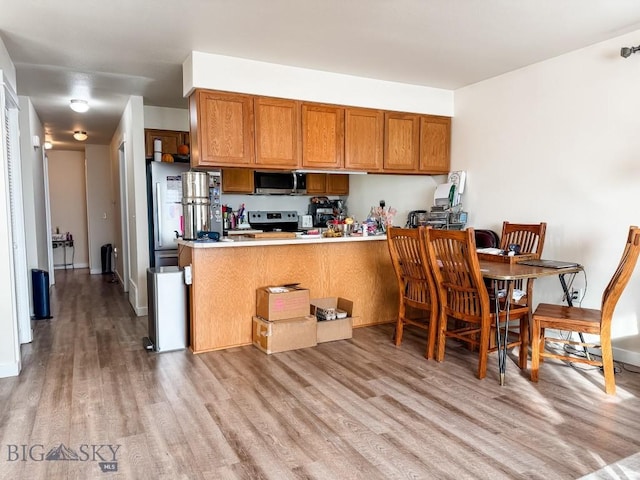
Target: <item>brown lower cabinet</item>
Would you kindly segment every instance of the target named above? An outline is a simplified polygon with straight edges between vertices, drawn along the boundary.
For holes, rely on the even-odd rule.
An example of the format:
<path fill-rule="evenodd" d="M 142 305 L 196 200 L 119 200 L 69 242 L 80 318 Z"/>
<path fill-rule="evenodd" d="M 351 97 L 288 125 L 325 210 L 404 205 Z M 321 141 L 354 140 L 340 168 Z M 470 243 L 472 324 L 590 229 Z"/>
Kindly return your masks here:
<path fill-rule="evenodd" d="M 353 326 L 357 327 L 394 322 L 398 313 L 398 288 L 385 239 L 373 238 L 367 241 L 325 241 L 318 243 L 306 243 L 312 240 L 285 245 L 210 247 L 179 245 L 180 266 L 192 265 L 192 282 L 190 289 L 190 348 L 195 353 L 252 344 L 252 319 L 256 311 L 256 290 L 263 286 L 299 282 L 301 286 L 309 289 L 312 298 L 339 296 L 353 300 Z"/>

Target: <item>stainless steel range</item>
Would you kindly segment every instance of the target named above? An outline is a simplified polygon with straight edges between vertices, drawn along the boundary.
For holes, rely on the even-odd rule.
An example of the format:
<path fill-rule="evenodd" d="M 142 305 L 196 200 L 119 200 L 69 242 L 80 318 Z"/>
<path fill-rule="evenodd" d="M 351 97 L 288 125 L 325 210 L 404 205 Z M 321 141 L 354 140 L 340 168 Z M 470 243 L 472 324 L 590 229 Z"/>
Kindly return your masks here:
<path fill-rule="evenodd" d="M 248 211 L 248 218 L 251 228 L 266 231 L 279 231 L 292 232 L 299 229 L 298 222 L 298 213 L 295 211 Z"/>

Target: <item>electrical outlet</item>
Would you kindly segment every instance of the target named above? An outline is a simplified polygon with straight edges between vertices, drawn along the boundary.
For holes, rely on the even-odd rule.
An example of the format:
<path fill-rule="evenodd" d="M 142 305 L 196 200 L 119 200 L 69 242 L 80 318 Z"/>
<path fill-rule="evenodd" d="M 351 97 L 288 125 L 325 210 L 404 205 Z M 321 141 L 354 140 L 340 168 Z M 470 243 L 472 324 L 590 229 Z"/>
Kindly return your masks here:
<path fill-rule="evenodd" d="M 572 289 L 570 293 L 571 293 L 571 298 L 572 302 L 577 302 L 575 303 L 582 301 L 584 294 L 584 293 L 583 289 Z"/>

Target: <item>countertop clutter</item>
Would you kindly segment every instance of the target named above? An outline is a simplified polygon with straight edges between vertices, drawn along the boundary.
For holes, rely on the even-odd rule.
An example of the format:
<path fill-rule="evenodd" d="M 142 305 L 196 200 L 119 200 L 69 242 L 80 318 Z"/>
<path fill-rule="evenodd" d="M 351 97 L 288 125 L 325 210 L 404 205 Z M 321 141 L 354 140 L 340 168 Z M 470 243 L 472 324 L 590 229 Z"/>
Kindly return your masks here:
<path fill-rule="evenodd" d="M 364 236 L 358 236 L 324 237 L 320 235 L 304 235 L 300 234 L 292 238 L 254 238 L 247 235 L 234 235 L 233 238 L 226 237 L 217 242 L 208 240 L 198 241 L 188 241 L 179 239 L 177 244 L 197 249 L 206 248 L 227 248 L 277 245 L 295 245 L 325 243 L 338 243 L 343 242 L 347 243 L 377 241 L 386 241 L 386 235 Z"/>

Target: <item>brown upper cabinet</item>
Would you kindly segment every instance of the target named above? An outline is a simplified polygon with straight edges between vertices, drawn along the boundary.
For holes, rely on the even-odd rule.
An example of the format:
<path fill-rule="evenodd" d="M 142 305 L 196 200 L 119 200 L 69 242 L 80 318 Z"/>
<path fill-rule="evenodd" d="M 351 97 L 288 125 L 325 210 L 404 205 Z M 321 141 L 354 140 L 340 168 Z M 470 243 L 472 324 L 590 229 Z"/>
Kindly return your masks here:
<path fill-rule="evenodd" d="M 376 172 L 381 170 L 383 165 L 383 143 L 384 121 L 384 111 L 360 108 L 345 108 L 345 168 L 349 170 L 358 170 Z"/>
<path fill-rule="evenodd" d="M 384 171 L 414 172 L 418 169 L 419 147 L 419 140 L 420 116 L 416 114 L 409 114 L 394 112 L 386 112 L 385 117 L 384 140 Z"/>
<path fill-rule="evenodd" d="M 451 127 L 451 118 L 440 116 L 427 116 L 425 115 L 420 117 L 420 150 L 419 171 L 427 173 L 448 173 L 450 168 L 450 149 Z"/>
<path fill-rule="evenodd" d="M 198 90 L 190 96 L 191 138 L 191 165 L 195 167 L 220 166 L 240 166 L 253 164 L 254 159 L 254 135 L 253 96 L 240 94 L 210 91 L 206 90 Z"/>
<path fill-rule="evenodd" d="M 256 165 L 277 168 L 297 168 L 300 164 L 300 128 L 300 101 L 263 97 L 256 97 L 254 101 L 255 123 Z"/>
<path fill-rule="evenodd" d="M 345 174 L 327 174 L 326 184 L 327 188 L 326 195 L 349 195 L 349 175 Z"/>
<path fill-rule="evenodd" d="M 336 106 L 307 103 L 302 103 L 302 167 L 317 168 L 343 168 L 344 141 L 344 108 Z"/>
<path fill-rule="evenodd" d="M 313 173 L 309 173 L 306 177 L 307 193 L 310 195 L 348 195 L 349 191 L 349 175 L 345 174 L 335 174 Z"/>
<path fill-rule="evenodd" d="M 448 117 L 342 106 L 207 90 L 197 90 L 190 96 L 191 136 L 191 165 L 195 167 L 235 167 L 277 169 L 355 170 L 376 173 L 420 174 L 435 174 L 448 173 L 450 166 L 451 119 Z M 175 144 L 188 143 L 187 138 L 170 140 Z M 152 148 L 147 143 L 147 155 L 152 155 Z"/>
<path fill-rule="evenodd" d="M 451 121 L 449 117 L 388 112 L 385 115 L 384 144 L 384 171 L 393 171 L 399 173 L 418 173 L 431 174 L 448 173 L 450 166 L 450 151 Z"/>
<path fill-rule="evenodd" d="M 188 132 L 152 129 L 145 129 L 145 153 L 147 158 L 153 157 L 154 140 L 158 138 L 162 141 L 162 153 L 177 154 L 178 152 L 178 146 L 184 144 L 189 144 L 189 136 Z"/>
<path fill-rule="evenodd" d="M 251 194 L 254 192 L 254 171 L 246 168 L 226 168 L 222 170 L 222 193 Z"/>

